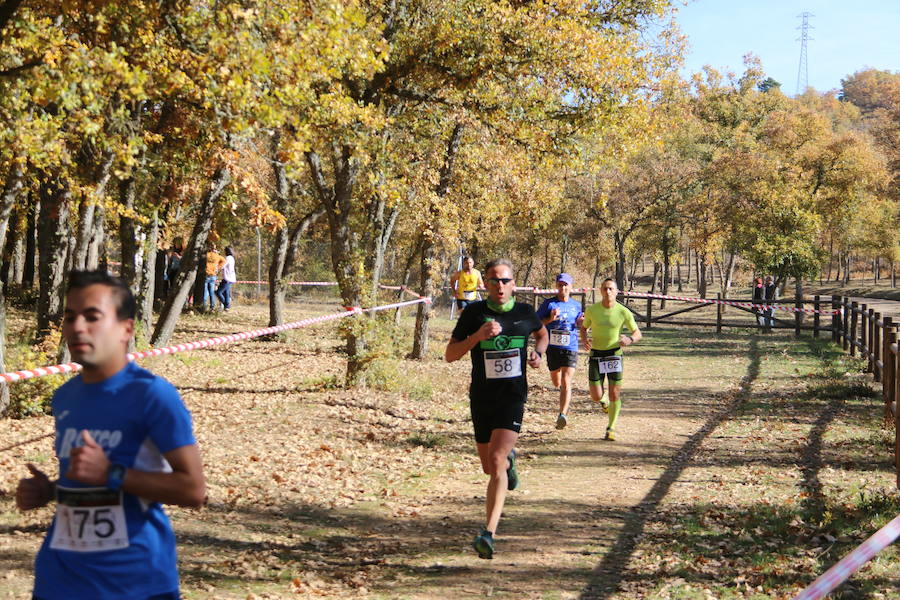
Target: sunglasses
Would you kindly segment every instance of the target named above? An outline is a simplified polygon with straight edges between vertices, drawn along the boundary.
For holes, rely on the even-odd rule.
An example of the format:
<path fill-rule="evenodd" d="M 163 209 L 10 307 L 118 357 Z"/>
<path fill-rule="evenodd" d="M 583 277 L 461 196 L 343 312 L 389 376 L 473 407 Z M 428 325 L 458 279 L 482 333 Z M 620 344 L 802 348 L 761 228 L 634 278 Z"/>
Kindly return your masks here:
<path fill-rule="evenodd" d="M 491 277 L 493 278 L 488 278 L 487 282 L 488 281 L 497 284 L 508 284 L 514 280 L 511 278 L 503 278 Z"/>

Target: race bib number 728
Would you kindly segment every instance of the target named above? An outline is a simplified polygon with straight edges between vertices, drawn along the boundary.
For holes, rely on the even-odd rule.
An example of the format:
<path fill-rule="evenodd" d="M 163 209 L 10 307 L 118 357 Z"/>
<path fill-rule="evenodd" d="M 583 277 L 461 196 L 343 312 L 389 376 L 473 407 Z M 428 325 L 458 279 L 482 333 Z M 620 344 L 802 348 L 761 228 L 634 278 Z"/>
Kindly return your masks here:
<path fill-rule="evenodd" d="M 121 492 L 102 488 L 69 488 L 58 486 L 56 520 L 50 547 L 54 549 L 81 552 L 105 551 L 125 548 L 129 547 L 129 542 Z"/>

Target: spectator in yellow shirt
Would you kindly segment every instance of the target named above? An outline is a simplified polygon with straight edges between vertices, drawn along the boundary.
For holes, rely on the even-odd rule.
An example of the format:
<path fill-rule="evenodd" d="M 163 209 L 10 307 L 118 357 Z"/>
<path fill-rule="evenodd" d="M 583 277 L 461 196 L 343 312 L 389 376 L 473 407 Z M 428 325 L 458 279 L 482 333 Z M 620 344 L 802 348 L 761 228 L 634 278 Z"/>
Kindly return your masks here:
<path fill-rule="evenodd" d="M 478 300 L 477 291 L 485 288 L 481 274 L 478 270 L 474 268 L 474 261 L 471 256 L 465 256 L 463 262 L 463 268 L 455 273 L 451 278 L 450 282 L 450 286 L 453 291 L 457 306 L 460 312 L 469 304 Z"/>
<path fill-rule="evenodd" d="M 209 311 L 212 312 L 215 307 L 215 296 L 217 276 L 218 271 L 225 265 L 225 258 L 217 253 L 214 245 L 210 243 L 209 250 L 206 255 L 206 278 L 204 288 L 204 298 L 203 302 L 204 306 L 209 302 Z"/>

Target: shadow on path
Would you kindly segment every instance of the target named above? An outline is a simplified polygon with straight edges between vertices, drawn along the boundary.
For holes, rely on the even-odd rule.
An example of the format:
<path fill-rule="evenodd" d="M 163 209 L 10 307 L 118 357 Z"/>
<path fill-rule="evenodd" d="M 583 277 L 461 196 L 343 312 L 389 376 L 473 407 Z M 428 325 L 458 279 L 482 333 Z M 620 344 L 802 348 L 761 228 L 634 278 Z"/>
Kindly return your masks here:
<path fill-rule="evenodd" d="M 597 600 L 607 598 L 614 594 L 620 585 L 627 566 L 635 549 L 637 539 L 644 531 L 648 518 L 657 508 L 672 486 L 692 459 L 703 442 L 718 427 L 732 416 L 740 405 L 750 397 L 753 383 L 758 377 L 760 370 L 760 355 L 757 335 L 750 338 L 749 354 L 750 360 L 746 375 L 742 378 L 739 391 L 695 433 L 691 436 L 675 455 L 668 466 L 645 497 L 625 518 L 621 532 L 598 566 L 593 571 L 587 585 L 580 596 L 583 600 Z"/>

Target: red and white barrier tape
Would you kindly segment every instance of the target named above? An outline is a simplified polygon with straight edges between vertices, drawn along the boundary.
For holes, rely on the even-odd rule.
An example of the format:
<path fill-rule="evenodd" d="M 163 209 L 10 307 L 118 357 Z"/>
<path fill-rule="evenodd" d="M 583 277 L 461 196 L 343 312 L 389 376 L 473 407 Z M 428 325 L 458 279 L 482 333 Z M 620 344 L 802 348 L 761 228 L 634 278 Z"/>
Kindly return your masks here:
<path fill-rule="evenodd" d="M 421 297 L 413 300 L 365 309 L 357 307 L 350 308 L 343 312 L 309 318 L 294 322 L 281 325 L 223 336 L 161 348 L 157 348 L 128 354 L 128 359 L 131 361 L 152 356 L 157 356 L 198 349 L 236 341 L 241 341 L 270 334 L 337 319 L 365 312 L 375 312 L 423 302 L 430 303 L 432 299 L 425 297 Z M 82 366 L 74 362 L 0 374 L 0 379 L 10 383 L 47 375 L 73 373 L 81 370 Z"/>
<path fill-rule="evenodd" d="M 793 600 L 820 600 L 846 580 L 856 571 L 878 553 L 889 545 L 900 536 L 900 515 L 891 521 L 833 566 L 797 595 Z"/>
<path fill-rule="evenodd" d="M 288 285 L 305 286 L 334 286 L 338 285 L 337 282 L 328 282 L 306 281 L 293 281 L 288 283 L 287 281 Z M 260 281 L 240 280 L 233 283 L 240 284 L 264 284 L 268 285 L 270 283 L 267 281 Z"/>
<path fill-rule="evenodd" d="M 619 291 L 619 294 L 656 299 L 664 299 L 707 304 L 718 304 L 763 310 L 772 309 L 795 313 L 800 312 L 811 314 L 819 313 L 828 315 L 841 313 L 840 309 L 814 309 L 772 304 L 760 304 L 751 302 L 713 299 L 655 294 L 639 292 L 627 292 Z M 526 291 L 538 294 L 556 294 L 558 290 L 524 287 L 517 287 L 515 291 Z M 571 292 L 582 293 L 593 291 L 600 291 L 599 288 L 573 288 Z"/>
<path fill-rule="evenodd" d="M 417 293 L 404 285 L 395 286 L 383 285 L 379 285 L 380 289 L 390 290 L 401 291 L 411 295 L 416 298 L 423 298 L 423 296 Z"/>

